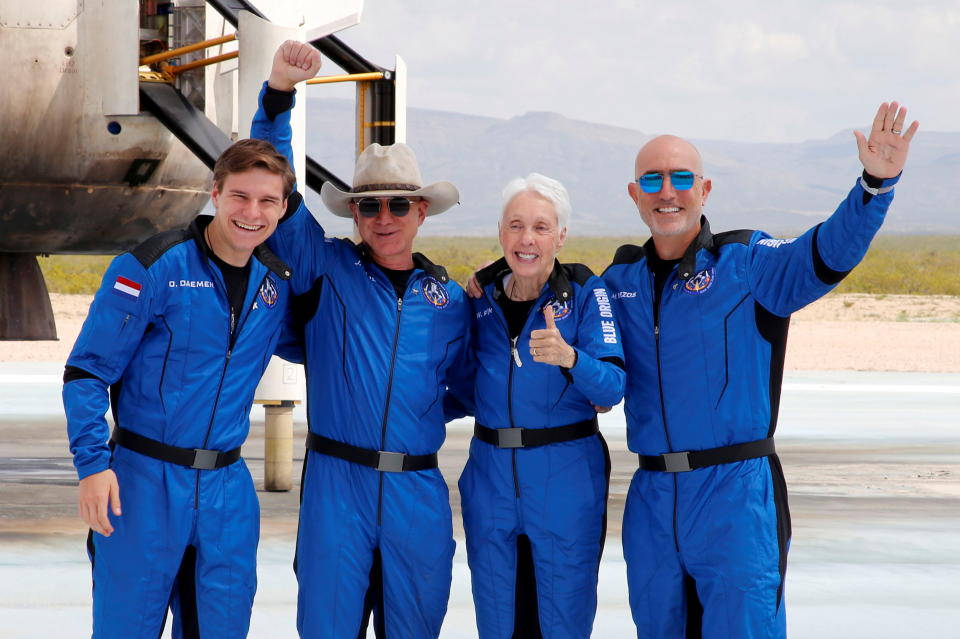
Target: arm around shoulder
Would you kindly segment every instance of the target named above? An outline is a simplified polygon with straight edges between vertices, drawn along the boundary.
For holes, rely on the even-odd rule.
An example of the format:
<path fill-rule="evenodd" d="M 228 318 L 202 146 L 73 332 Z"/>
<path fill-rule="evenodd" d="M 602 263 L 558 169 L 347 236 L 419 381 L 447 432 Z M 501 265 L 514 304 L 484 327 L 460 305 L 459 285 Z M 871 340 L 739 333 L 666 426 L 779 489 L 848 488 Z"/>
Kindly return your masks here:
<path fill-rule="evenodd" d="M 457 335 L 453 336 L 456 347 L 456 352 L 447 368 L 443 402 L 445 421 L 475 414 L 474 388 L 476 376 L 476 368 L 474 334 L 474 320 L 473 305 L 466 293 L 458 284 L 450 283 L 449 293 L 457 308 L 459 315 L 457 319 Z"/>

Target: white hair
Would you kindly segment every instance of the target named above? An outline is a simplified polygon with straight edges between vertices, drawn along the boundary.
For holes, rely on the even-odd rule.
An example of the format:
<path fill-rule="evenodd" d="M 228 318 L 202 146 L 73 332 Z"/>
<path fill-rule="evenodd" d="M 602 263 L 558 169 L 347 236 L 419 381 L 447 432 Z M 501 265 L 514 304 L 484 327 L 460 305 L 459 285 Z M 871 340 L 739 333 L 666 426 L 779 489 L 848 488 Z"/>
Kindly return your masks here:
<path fill-rule="evenodd" d="M 558 181 L 533 171 L 525 178 L 515 178 L 506 185 L 502 193 L 503 207 L 501 213 L 501 221 L 506 210 L 513 198 L 524 192 L 533 192 L 542 197 L 551 203 L 556 213 L 558 225 L 560 229 L 568 228 L 571 211 L 571 206 L 568 193 L 564 186 Z"/>

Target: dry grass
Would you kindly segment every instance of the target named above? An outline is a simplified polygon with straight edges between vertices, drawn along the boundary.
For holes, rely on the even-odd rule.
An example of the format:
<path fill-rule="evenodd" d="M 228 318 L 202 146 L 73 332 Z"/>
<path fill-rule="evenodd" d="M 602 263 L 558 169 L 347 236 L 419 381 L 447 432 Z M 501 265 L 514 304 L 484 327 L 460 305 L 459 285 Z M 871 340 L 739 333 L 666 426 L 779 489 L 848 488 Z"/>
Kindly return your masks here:
<path fill-rule="evenodd" d="M 864 260 L 838 287 L 837 293 L 863 293 L 879 295 L 931 295 L 960 296 L 960 236 L 882 236 L 877 238 Z M 455 280 L 465 282 L 477 267 L 502 255 L 497 238 L 457 237 L 425 237 L 417 240 L 415 250 L 423 252 L 435 262 L 444 265 Z M 107 256 L 62 256 L 58 255 L 39 259 L 49 290 L 56 293 L 94 293 L 104 272 L 111 258 Z M 618 246 L 628 243 L 643 244 L 645 237 L 571 237 L 560 254 L 561 261 L 585 263 L 599 275 L 610 262 Z"/>

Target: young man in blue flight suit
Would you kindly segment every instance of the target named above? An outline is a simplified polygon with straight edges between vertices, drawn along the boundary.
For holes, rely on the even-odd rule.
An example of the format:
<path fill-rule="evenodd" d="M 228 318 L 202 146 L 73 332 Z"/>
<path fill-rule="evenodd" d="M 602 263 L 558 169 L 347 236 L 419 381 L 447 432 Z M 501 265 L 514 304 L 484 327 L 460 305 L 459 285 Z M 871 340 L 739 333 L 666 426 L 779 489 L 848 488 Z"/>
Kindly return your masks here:
<path fill-rule="evenodd" d="M 329 238 L 296 194 L 291 200 L 290 213 L 281 223 L 270 245 L 294 267 L 295 314 L 300 318 L 306 357 L 309 428 L 295 569 L 299 585 L 297 626 L 302 637 L 363 637 L 372 607 L 377 634 L 395 639 L 422 639 L 438 636 L 447 605 L 451 581 L 454 544 L 447 486 L 437 467 L 436 454 L 445 437 L 443 399 L 445 388 L 463 368 L 469 338 L 470 306 L 462 289 L 448 278 L 445 270 L 412 251 L 413 239 L 426 216 L 441 213 L 459 200 L 456 188 L 446 181 L 424 187 L 412 151 L 405 144 L 371 145 L 357 159 L 352 191 L 343 192 L 326 182 L 320 196 L 335 215 L 353 218 L 363 243 Z M 296 84 L 315 75 L 320 65 L 319 52 L 310 45 L 286 41 L 277 52 L 250 134 L 273 142 L 280 151 L 290 156 L 290 113 Z"/>
<path fill-rule="evenodd" d="M 795 239 L 779 240 L 757 230 L 713 234 L 701 212 L 712 185 L 704 176 L 699 152 L 689 143 L 673 136 L 656 137 L 639 151 L 629 192 L 653 237 L 642 247 L 621 246 L 604 277 L 617 306 L 627 369 L 626 408 L 629 449 L 639 455 L 640 465 L 629 490 L 623 524 L 623 541 L 633 617 L 642 638 L 680 639 L 693 636 L 747 639 L 785 636 L 784 576 L 791 531 L 786 488 L 772 439 L 776 425 L 789 315 L 831 290 L 863 257 L 891 202 L 917 123 L 903 132 L 906 111 L 894 103 L 880 106 L 868 139 L 856 132 L 863 173 L 832 217 Z"/>
<path fill-rule="evenodd" d="M 214 217 L 200 216 L 187 229 L 162 233 L 112 261 L 65 367 L 63 393 L 71 451 L 80 479 L 80 514 L 91 529 L 87 545 L 93 567 L 93 637 L 156 638 L 161 634 L 168 606 L 175 608 L 174 636 L 234 639 L 246 636 L 256 585 L 255 561 L 259 530 L 259 506 L 249 471 L 240 457 L 255 389 L 278 340 L 287 311 L 290 270 L 263 244 L 276 227 L 294 182 L 286 159 L 265 142 L 244 140 L 225 151 L 214 168 Z M 104 413 L 111 408 L 116 426 L 111 437 Z"/>

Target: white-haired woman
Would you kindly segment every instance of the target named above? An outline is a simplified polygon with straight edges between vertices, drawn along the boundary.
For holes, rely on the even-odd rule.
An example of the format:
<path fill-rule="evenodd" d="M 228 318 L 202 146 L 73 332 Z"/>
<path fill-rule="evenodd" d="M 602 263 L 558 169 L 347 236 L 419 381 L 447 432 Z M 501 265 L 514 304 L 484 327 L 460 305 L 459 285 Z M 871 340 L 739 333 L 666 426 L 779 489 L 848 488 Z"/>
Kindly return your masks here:
<path fill-rule="evenodd" d="M 609 456 L 598 428 L 594 406 L 611 406 L 621 401 L 625 383 L 621 346 L 608 295 L 601 280 L 582 264 L 558 264 L 556 257 L 566 237 L 571 206 L 565 188 L 556 180 L 535 173 L 511 181 L 504 190 L 499 235 L 504 257 L 475 274 L 483 294 L 475 301 L 475 351 L 477 371 L 474 393 L 476 424 L 469 459 L 459 482 L 480 639 L 521 637 L 584 638 L 590 634 L 596 609 L 596 583 L 605 530 Z"/>

